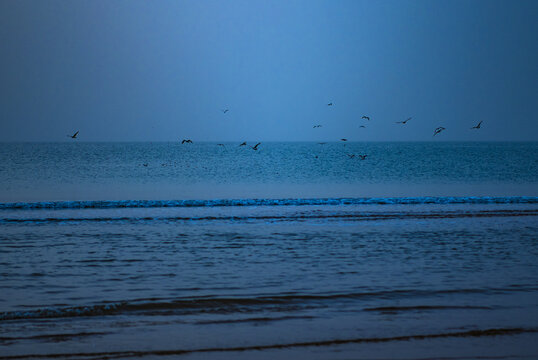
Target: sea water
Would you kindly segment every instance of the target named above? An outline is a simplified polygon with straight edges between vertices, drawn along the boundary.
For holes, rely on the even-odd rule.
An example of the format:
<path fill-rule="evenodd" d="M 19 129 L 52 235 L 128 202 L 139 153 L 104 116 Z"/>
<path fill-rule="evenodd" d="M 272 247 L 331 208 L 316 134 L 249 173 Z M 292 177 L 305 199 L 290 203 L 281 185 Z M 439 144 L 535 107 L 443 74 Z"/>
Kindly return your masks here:
<path fill-rule="evenodd" d="M 117 358 L 267 358 L 372 359 L 401 358 L 529 359 L 538 357 L 538 143 L 262 143 L 257 150 L 234 143 L 195 143 L 72 143 L 51 144 L 0 144 L 0 358 L 47 358 L 90 359 Z"/>

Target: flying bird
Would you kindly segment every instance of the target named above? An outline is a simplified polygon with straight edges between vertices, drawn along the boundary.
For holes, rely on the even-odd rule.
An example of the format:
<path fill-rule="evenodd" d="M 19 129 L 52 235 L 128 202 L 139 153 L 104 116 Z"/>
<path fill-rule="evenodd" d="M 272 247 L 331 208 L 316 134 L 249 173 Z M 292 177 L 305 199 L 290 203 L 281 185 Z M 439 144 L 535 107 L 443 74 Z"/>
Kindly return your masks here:
<path fill-rule="evenodd" d="M 225 145 L 221 143 L 217 144 L 219 146 L 223 146 L 224 148 Z"/>
<path fill-rule="evenodd" d="M 317 128 L 322 127 L 322 125 L 314 125 L 313 128 Z"/>
<path fill-rule="evenodd" d="M 228 112 L 230 110 L 228 109 L 221 109 L 221 110 L 224 114 Z"/>
<path fill-rule="evenodd" d="M 405 119 L 407 120 L 395 122 L 397 123 L 406 124 L 410 119 L 411 121 L 412 117 L 408 117 L 410 118 Z"/>
<path fill-rule="evenodd" d="M 322 145 L 326 144 L 326 142 L 318 142 L 318 144 Z"/>
<path fill-rule="evenodd" d="M 481 125 L 483 121 L 480 121 L 477 125 L 469 129 L 480 129 Z"/>
<path fill-rule="evenodd" d="M 328 106 L 333 106 L 333 103 L 331 102 L 326 105 Z"/>
<path fill-rule="evenodd" d="M 359 128 L 366 128 L 364 127 L 366 126 L 363 125 L 359 126 Z"/>
<path fill-rule="evenodd" d="M 435 129 L 433 136 L 434 136 L 443 131 L 444 130 L 446 129 L 443 127 L 439 127 Z"/>
<path fill-rule="evenodd" d="M 255 146 L 251 147 L 253 150 L 258 150 L 258 146 L 262 143 L 257 143 Z"/>
<path fill-rule="evenodd" d="M 347 141 L 347 139 L 345 138 L 343 138 L 339 140 L 346 142 L 344 141 Z"/>
<path fill-rule="evenodd" d="M 193 143 L 192 140 L 188 139 L 183 139 L 181 143 L 182 144 L 189 143 Z"/>
<path fill-rule="evenodd" d="M 73 139 L 76 139 L 79 132 L 78 130 L 77 132 L 72 135 L 66 135 L 69 137 Z"/>
<path fill-rule="evenodd" d="M 367 156 L 367 154 L 363 155 L 359 155 L 357 156 L 361 159 L 359 160 L 365 160 Z"/>
<path fill-rule="evenodd" d="M 242 146 L 246 146 L 247 144 L 248 143 L 244 142 L 240 144 L 239 147 Z"/>
<path fill-rule="evenodd" d="M 368 116 L 363 116 L 360 118 L 365 119 L 369 121 L 370 119 L 370 117 Z"/>
<path fill-rule="evenodd" d="M 351 159 L 355 157 L 355 154 L 347 154 L 347 156 Z"/>

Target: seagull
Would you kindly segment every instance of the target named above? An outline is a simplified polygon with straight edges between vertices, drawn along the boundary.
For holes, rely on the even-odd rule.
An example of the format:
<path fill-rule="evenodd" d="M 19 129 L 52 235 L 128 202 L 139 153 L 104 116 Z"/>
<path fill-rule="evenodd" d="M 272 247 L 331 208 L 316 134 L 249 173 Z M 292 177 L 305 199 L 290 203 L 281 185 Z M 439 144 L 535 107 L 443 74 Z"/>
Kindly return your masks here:
<path fill-rule="evenodd" d="M 354 158 L 355 156 L 355 154 L 347 154 L 350 159 Z"/>
<path fill-rule="evenodd" d="M 328 106 L 333 106 L 333 103 L 331 102 L 326 105 Z"/>
<path fill-rule="evenodd" d="M 228 112 L 230 110 L 228 109 L 221 109 L 221 110 L 224 114 Z"/>
<path fill-rule="evenodd" d="M 435 129 L 434 133 L 433 137 L 434 136 L 443 131 L 444 130 L 446 129 L 443 127 L 439 127 Z"/>
<path fill-rule="evenodd" d="M 365 160 L 367 156 L 367 154 L 363 155 L 358 155 L 360 159 L 361 160 Z"/>
<path fill-rule="evenodd" d="M 182 144 L 188 143 L 192 143 L 192 140 L 188 139 L 183 139 L 181 143 Z"/>
<path fill-rule="evenodd" d="M 408 117 L 410 118 L 405 119 L 407 120 L 395 122 L 397 123 L 406 124 L 410 119 L 411 121 L 412 117 Z"/>
<path fill-rule="evenodd" d="M 255 146 L 251 147 L 253 150 L 258 150 L 258 146 L 262 143 L 257 143 Z"/>
<path fill-rule="evenodd" d="M 66 135 L 69 137 L 73 139 L 76 139 L 79 132 L 78 130 L 77 132 L 72 135 Z"/>
<path fill-rule="evenodd" d="M 370 119 L 370 117 L 368 116 L 363 116 L 360 118 L 365 119 L 369 121 Z"/>
<path fill-rule="evenodd" d="M 247 144 L 248 143 L 244 142 L 239 145 L 240 146 L 246 146 Z"/>
<path fill-rule="evenodd" d="M 344 138 L 340 139 L 340 140 L 345 142 L 346 141 L 348 140 Z"/>
<path fill-rule="evenodd" d="M 313 128 L 317 128 L 322 127 L 322 125 L 314 125 Z"/>
<path fill-rule="evenodd" d="M 366 126 L 363 125 L 359 126 L 359 128 L 366 128 L 364 127 Z"/>
<path fill-rule="evenodd" d="M 146 167 L 148 166 L 148 163 L 144 163 L 143 166 Z"/>
<path fill-rule="evenodd" d="M 480 121 L 477 125 L 469 129 L 480 129 L 481 125 L 483 121 Z"/>

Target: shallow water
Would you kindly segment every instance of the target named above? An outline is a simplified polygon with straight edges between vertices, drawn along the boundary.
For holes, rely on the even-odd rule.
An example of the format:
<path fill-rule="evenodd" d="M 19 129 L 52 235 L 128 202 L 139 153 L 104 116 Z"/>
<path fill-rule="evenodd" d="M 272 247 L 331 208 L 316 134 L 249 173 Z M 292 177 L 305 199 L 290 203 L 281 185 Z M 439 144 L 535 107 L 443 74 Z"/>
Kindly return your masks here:
<path fill-rule="evenodd" d="M 222 148 L 212 144 L 175 149 L 173 144 L 62 144 L 57 155 L 51 155 L 53 145 L 1 145 L 10 167 L 3 162 L 0 224 L 0 358 L 57 358 L 80 359 L 128 358 L 160 359 L 172 357 L 228 359 L 245 358 L 383 359 L 394 358 L 537 359 L 538 321 L 538 198 L 536 194 L 536 144 L 434 144 L 435 151 L 422 144 L 369 144 L 369 154 L 416 151 L 428 154 L 431 164 L 417 173 L 415 160 L 386 169 L 372 158 L 362 161 L 335 154 L 344 149 L 343 144 L 272 144 L 270 154 L 241 148 L 228 151 L 249 151 L 242 159 L 250 166 L 218 160 L 197 160 L 187 175 L 173 167 L 171 176 L 152 156 L 152 146 L 190 154 Z M 261 197 L 210 198 L 207 192 L 194 192 L 213 181 L 202 167 L 215 167 L 221 187 L 215 191 L 259 191 Z M 305 151 L 329 145 L 335 159 L 325 162 L 323 172 L 299 162 L 295 169 L 290 165 Z M 371 184 L 396 196 L 347 196 L 349 191 Z M 82 155 L 66 149 L 87 149 L 86 170 L 72 168 Z M 297 188 L 310 196 L 272 197 Z M 486 153 L 493 153 L 494 164 L 468 165 L 483 160 Z M 146 201 L 135 189 L 150 187 L 146 194 L 160 194 Z M 336 197 L 313 196 L 318 185 Z M 287 171 L 285 178 L 270 176 L 269 168 Z M 104 158 L 105 150 L 117 148 L 127 150 Z M 404 182 L 414 183 L 417 194 L 409 194 Z M 21 196 L 33 180 L 35 193 Z M 125 189 L 111 197 L 109 185 Z M 66 160 L 59 165 L 48 158 L 55 156 Z M 479 181 L 486 181 L 492 186 L 483 190 Z M 191 196 L 175 197 L 187 188 Z M 70 183 L 82 196 L 74 197 Z M 229 175 L 241 170 L 245 176 Z M 96 192 L 85 195 L 84 187 Z M 287 166 L 284 153 L 292 159 Z M 276 165 L 265 162 L 274 157 Z"/>

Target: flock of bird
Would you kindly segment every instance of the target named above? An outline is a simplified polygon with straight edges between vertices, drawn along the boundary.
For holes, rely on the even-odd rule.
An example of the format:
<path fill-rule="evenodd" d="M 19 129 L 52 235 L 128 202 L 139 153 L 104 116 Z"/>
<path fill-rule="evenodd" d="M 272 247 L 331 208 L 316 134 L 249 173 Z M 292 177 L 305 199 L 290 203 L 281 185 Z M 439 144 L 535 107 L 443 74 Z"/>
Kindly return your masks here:
<path fill-rule="evenodd" d="M 361 160 L 365 160 L 367 158 L 367 154 L 361 154 L 357 155 L 353 154 L 347 154 L 350 159 L 352 159 L 356 157 Z M 433 136 L 435 136 L 440 133 L 447 128 L 440 126 L 435 129 Z M 194 142 L 190 139 L 182 139 L 181 144 L 191 144 Z M 395 122 L 398 124 L 405 124 L 413 118 L 411 116 L 405 120 Z M 66 135 L 69 137 L 76 140 L 80 131 L 76 131 L 73 135 Z M 249 146 L 252 150 L 257 151 L 259 146 L 261 143 L 259 142 L 253 146 Z M 480 129 L 483 121 L 480 121 L 478 124 L 469 129 Z M 370 117 L 365 115 L 360 118 L 370 121 Z M 247 146 L 247 142 L 242 142 L 238 147 Z M 220 110 L 225 114 L 230 110 L 228 108 Z M 313 128 L 320 128 L 322 127 L 321 123 L 313 126 Z M 326 106 L 333 106 L 333 102 L 329 102 Z M 341 138 L 342 143 L 348 140 L 345 138 Z M 218 146 L 224 147 L 225 145 L 219 142 Z M 365 125 L 360 125 L 359 128 L 365 128 Z M 320 145 L 327 144 L 324 142 L 319 142 Z M 147 166 L 147 163 L 142 165 Z"/>

